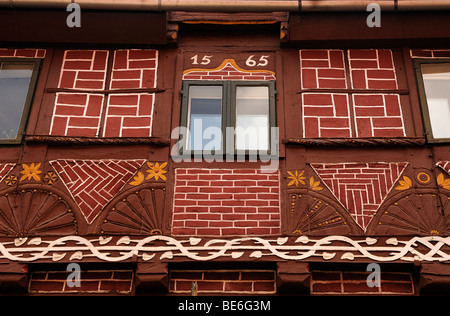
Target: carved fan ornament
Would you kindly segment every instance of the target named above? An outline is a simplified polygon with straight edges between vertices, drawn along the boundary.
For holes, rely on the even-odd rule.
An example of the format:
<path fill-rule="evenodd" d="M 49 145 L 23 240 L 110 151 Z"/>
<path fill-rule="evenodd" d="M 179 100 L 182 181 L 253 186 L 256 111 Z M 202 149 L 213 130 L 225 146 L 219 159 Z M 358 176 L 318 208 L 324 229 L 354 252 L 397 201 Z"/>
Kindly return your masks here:
<path fill-rule="evenodd" d="M 43 189 L 29 188 L 8 190 L 0 196 L 0 235 L 17 237 L 47 235 L 70 235 L 77 234 L 77 223 L 71 208 L 67 202 L 55 193 Z"/>
<path fill-rule="evenodd" d="M 412 175 L 404 175 L 395 188 L 396 194 L 386 201 L 376 215 L 368 228 L 367 233 L 374 234 L 388 235 L 392 234 L 401 235 L 420 235 L 424 236 L 437 235 L 446 235 L 448 225 L 450 225 L 450 179 L 445 177 L 441 171 L 436 176 L 426 169 L 421 169 Z"/>
<path fill-rule="evenodd" d="M 158 185 L 149 185 L 138 190 L 134 189 L 128 191 L 119 198 L 113 201 L 108 208 L 107 214 L 104 219 L 99 219 L 98 227 L 100 226 L 98 233 L 107 235 L 110 234 L 151 235 L 159 235 L 163 234 L 164 228 L 164 213 L 166 198 L 166 194 L 165 187 Z"/>
<path fill-rule="evenodd" d="M 306 176 L 305 170 L 293 170 L 287 172 L 287 196 L 286 204 L 289 206 L 288 223 L 289 228 L 287 233 L 294 235 L 307 235 L 311 236 L 330 235 L 353 235 L 362 234 L 361 230 L 348 213 L 340 204 L 323 194 L 323 184 L 313 176 Z"/>

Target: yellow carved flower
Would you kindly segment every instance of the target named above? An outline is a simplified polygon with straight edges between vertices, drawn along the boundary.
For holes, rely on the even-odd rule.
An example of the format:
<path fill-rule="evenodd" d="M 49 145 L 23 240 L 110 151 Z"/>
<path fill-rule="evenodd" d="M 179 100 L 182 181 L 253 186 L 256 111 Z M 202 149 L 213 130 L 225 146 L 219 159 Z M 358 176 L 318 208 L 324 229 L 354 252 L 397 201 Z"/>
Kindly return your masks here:
<path fill-rule="evenodd" d="M 144 174 L 142 172 L 138 172 L 138 175 L 133 178 L 134 181 L 132 181 L 128 184 L 135 186 L 139 185 L 140 184 L 144 181 Z"/>
<path fill-rule="evenodd" d="M 323 189 L 323 188 L 319 186 L 320 182 L 321 181 L 315 181 L 314 177 L 311 177 L 310 180 L 310 188 L 315 191 L 319 191 Z"/>
<path fill-rule="evenodd" d="M 146 180 L 154 178 L 157 180 L 160 178 L 163 180 L 166 180 L 166 177 L 163 175 L 168 172 L 165 170 L 163 170 L 167 164 L 167 162 L 165 162 L 160 165 L 158 163 L 152 164 L 154 163 L 147 162 L 148 167 L 151 168 L 146 171 L 148 174 Z"/>
<path fill-rule="evenodd" d="M 288 183 L 288 186 L 292 186 L 294 183 L 296 187 L 299 183 L 304 184 L 306 183 L 302 180 L 306 179 L 303 175 L 305 171 L 301 171 L 299 174 L 297 170 L 296 169 L 295 174 L 289 171 L 286 172 L 289 174 L 289 177 L 287 178 L 292 180 Z"/>
<path fill-rule="evenodd" d="M 441 186 L 445 189 L 450 190 L 450 178 L 448 179 L 444 179 L 444 176 L 441 172 L 437 178 L 437 184 Z"/>
<path fill-rule="evenodd" d="M 412 186 L 412 182 L 410 178 L 406 176 L 403 176 L 403 180 L 399 180 L 399 186 L 395 187 L 396 190 L 404 190 L 408 189 Z"/>
<path fill-rule="evenodd" d="M 39 169 L 41 165 L 41 163 L 36 164 L 36 166 L 33 162 L 31 165 L 23 164 L 22 165 L 23 169 L 20 173 L 23 175 L 20 179 L 20 181 L 22 181 L 26 179 L 31 180 L 31 178 L 32 178 L 37 181 L 40 181 L 40 177 L 39 174 L 43 173 Z"/>

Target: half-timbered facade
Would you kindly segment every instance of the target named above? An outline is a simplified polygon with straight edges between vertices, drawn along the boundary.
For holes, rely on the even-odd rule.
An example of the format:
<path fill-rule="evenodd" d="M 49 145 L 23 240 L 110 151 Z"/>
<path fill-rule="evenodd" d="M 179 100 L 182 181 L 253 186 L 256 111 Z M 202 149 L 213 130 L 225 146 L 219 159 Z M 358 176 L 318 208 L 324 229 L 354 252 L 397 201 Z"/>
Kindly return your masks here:
<path fill-rule="evenodd" d="M 92 294 L 107 295 L 350 295 L 354 294 L 409 295 L 441 294 L 449 292 L 450 228 L 450 30 L 449 1 L 371 1 L 379 6 L 379 27 L 368 24 L 367 1 L 195 1 L 164 6 L 166 1 L 79 1 L 81 25 L 69 27 L 67 5 L 72 1 L 44 1 L 39 4 L 17 0 L 0 2 L 0 291 L 28 295 Z"/>

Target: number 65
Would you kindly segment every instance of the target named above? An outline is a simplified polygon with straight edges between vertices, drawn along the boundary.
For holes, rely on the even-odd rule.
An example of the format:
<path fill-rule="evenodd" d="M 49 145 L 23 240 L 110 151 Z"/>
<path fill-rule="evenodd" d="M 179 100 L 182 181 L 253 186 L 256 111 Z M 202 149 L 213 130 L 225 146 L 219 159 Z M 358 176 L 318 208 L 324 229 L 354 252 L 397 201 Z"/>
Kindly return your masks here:
<path fill-rule="evenodd" d="M 265 55 L 261 56 L 258 61 L 260 62 L 258 62 L 253 59 L 255 55 L 250 55 L 246 61 L 246 65 L 250 67 L 261 66 L 267 66 L 269 62 L 268 59 L 271 56 Z"/>

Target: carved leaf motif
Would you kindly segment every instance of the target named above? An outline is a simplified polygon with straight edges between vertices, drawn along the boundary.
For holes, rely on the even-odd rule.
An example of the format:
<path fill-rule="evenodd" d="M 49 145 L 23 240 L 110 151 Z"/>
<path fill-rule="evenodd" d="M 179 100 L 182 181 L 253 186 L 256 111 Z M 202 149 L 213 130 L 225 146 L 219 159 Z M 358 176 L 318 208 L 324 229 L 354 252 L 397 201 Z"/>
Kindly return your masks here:
<path fill-rule="evenodd" d="M 311 177 L 310 180 L 310 188 L 315 191 L 319 191 L 323 189 L 323 188 L 318 185 L 320 185 L 320 181 L 315 181 L 314 177 Z"/>
<path fill-rule="evenodd" d="M 444 175 L 441 173 L 440 173 L 437 178 L 437 184 L 445 189 L 450 190 L 450 178 L 448 179 L 444 179 Z"/>
<path fill-rule="evenodd" d="M 255 251 L 251 253 L 250 256 L 250 257 L 255 258 L 261 258 L 262 256 L 262 252 L 260 251 Z"/>
<path fill-rule="evenodd" d="M 142 258 L 145 262 L 146 261 L 153 259 L 155 256 L 155 254 L 150 255 L 146 253 L 144 253 L 142 254 Z"/>
<path fill-rule="evenodd" d="M 328 260 L 332 259 L 337 254 L 333 253 L 329 253 L 325 252 L 322 255 L 323 259 Z"/>
<path fill-rule="evenodd" d="M 69 259 L 70 261 L 75 260 L 81 260 L 83 257 L 83 255 L 81 251 L 76 251 L 78 252 L 73 253 Z"/>
<path fill-rule="evenodd" d="M 136 186 L 140 184 L 144 181 L 145 178 L 143 173 L 142 172 L 138 172 L 138 175 L 134 177 L 133 178 L 134 181 L 132 181 L 128 184 L 135 186 Z"/>
<path fill-rule="evenodd" d="M 354 258 L 355 258 L 353 253 L 347 252 L 348 253 L 344 253 L 341 257 L 341 259 L 354 260 Z"/>
<path fill-rule="evenodd" d="M 403 180 L 399 180 L 399 186 L 395 187 L 396 190 L 406 190 L 412 187 L 412 182 L 410 178 L 406 176 L 403 176 Z"/>
<path fill-rule="evenodd" d="M 165 259 L 172 259 L 173 257 L 173 253 L 170 251 L 166 251 L 168 252 L 163 253 L 160 258 L 160 260 Z"/>
<path fill-rule="evenodd" d="M 124 244 L 128 245 L 131 241 L 129 237 L 128 236 L 124 236 L 122 237 L 117 241 L 117 245 Z"/>
<path fill-rule="evenodd" d="M 53 253 L 52 258 L 53 261 L 57 261 L 61 260 L 65 257 L 66 253 Z"/>

